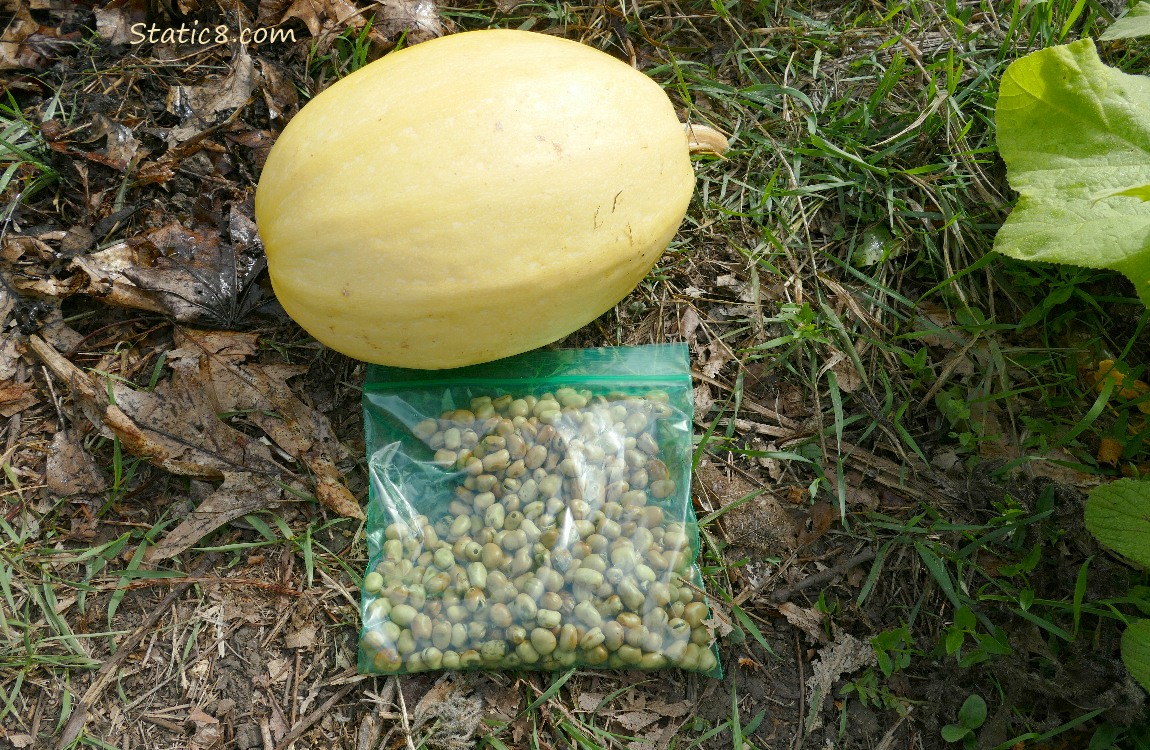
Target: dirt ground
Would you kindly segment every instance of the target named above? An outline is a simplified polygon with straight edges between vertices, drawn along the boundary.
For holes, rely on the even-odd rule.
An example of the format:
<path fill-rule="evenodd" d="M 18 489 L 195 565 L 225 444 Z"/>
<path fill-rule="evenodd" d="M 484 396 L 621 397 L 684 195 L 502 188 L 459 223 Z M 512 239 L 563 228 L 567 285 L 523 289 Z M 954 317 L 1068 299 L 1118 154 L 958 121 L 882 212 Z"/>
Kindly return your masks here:
<path fill-rule="evenodd" d="M 285 122 L 339 67 L 323 56 L 347 51 L 346 30 L 364 27 L 350 2 L 320 1 L 107 3 L 18 0 L 0 13 L 10 39 L 0 54 L 6 99 L 28 118 L 40 118 L 46 162 L 15 173 L 25 190 L 48 167 L 58 180 L 22 202 L 5 193 L 0 264 L 0 496 L 3 506 L 4 645 L 0 651 L 0 747 L 25 748 L 466 748 L 492 734 L 491 747 L 731 748 L 747 742 L 760 749 L 912 750 L 945 746 L 938 733 L 973 689 L 1000 695 L 977 746 L 992 748 L 1029 727 L 1041 733 L 1093 709 L 1122 727 L 1144 720 L 1145 698 L 1116 658 L 1118 630 L 1103 627 L 1054 655 L 1050 639 L 1025 619 L 1008 623 L 1014 652 L 985 667 L 959 668 L 936 649 L 949 606 L 912 548 L 892 545 L 862 607 L 856 604 L 879 551 L 894 535 L 862 524 L 867 512 L 904 524 L 926 503 L 960 522 L 977 518 L 1008 495 L 1026 509 L 1052 502 L 1046 527 L 1062 530 L 1036 587 L 1061 595 L 1072 587 L 1082 559 L 1091 557 L 1089 598 L 1120 596 L 1131 572 L 1100 550 L 1081 526 L 1082 485 L 1050 476 L 1002 479 L 992 465 L 906 465 L 858 446 L 851 448 L 849 529 L 828 502 L 804 494 L 811 477 L 774 460 L 708 454 L 695 476 L 696 511 L 707 515 L 762 487 L 767 491 L 719 519 L 702 565 L 720 569 L 730 601 L 718 602 L 723 680 L 688 674 L 578 671 L 539 705 L 557 674 L 426 674 L 396 679 L 356 675 L 359 579 L 366 564 L 362 520 L 353 516 L 368 493 L 360 396 L 363 366 L 320 348 L 290 322 L 272 298 L 254 229 L 253 194 L 263 160 Z M 592 325 L 559 344 L 577 346 L 685 340 L 691 343 L 705 399 L 726 399 L 737 365 L 699 332 L 685 291 L 738 264 L 733 250 L 710 246 L 695 265 L 665 264 L 668 292 L 639 291 L 607 325 Z M 811 433 L 814 412 L 801 393 L 746 368 L 742 430 L 752 446 L 770 450 Z M 133 23 L 172 28 L 187 20 L 215 18 L 229 29 L 284 27 L 296 31 L 297 43 L 240 45 L 134 44 Z M 921 613 L 921 626 L 903 649 L 915 657 L 860 703 L 842 690 L 878 668 L 870 638 L 902 624 L 903 611 Z M 413 41 L 454 27 L 401 2 L 361 38 L 370 55 L 388 49 L 406 29 Z M 1090 724 L 1028 748 L 1084 748 Z M 598 17 L 591 37 L 615 27 Z"/>

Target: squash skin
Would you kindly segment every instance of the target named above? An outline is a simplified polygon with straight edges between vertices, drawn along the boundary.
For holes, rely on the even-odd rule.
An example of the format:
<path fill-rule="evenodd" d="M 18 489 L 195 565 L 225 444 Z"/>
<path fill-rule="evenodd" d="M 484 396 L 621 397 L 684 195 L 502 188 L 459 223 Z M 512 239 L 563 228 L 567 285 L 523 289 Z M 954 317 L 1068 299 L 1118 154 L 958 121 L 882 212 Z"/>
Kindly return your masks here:
<path fill-rule="evenodd" d="M 285 310 L 309 333 L 330 348 L 367 362 L 424 369 L 451 368 L 505 357 L 550 343 L 589 323 L 625 297 L 650 270 L 681 224 L 695 184 L 686 136 L 664 91 L 648 77 L 608 55 L 578 43 L 531 32 L 490 30 L 456 33 L 384 57 L 326 89 L 295 116 L 270 151 L 256 193 L 256 215 L 274 290 Z"/>

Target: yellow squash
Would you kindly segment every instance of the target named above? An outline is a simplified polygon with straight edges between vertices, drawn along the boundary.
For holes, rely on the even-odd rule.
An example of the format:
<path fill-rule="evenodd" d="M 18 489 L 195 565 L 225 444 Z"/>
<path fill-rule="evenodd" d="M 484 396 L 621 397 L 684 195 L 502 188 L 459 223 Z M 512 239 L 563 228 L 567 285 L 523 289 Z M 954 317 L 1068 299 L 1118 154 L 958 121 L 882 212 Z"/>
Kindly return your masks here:
<path fill-rule="evenodd" d="M 385 56 L 326 89 L 295 116 L 270 151 L 256 194 L 256 215 L 275 292 L 288 313 L 315 338 L 337 351 L 368 362 L 425 369 L 449 368 L 501 358 L 549 343 L 592 321 L 628 294 L 650 269 L 678 229 L 695 184 L 686 135 L 665 92 L 648 77 L 608 55 L 581 44 L 538 33 L 490 30 L 454 34 Z"/>

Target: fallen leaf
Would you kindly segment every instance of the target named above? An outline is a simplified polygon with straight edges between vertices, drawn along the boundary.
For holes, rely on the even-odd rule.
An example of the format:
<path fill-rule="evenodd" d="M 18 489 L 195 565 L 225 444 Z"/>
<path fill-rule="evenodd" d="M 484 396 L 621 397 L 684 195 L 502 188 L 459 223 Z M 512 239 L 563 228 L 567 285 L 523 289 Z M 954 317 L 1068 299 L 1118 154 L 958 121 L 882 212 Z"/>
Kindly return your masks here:
<path fill-rule="evenodd" d="M 579 694 L 577 702 L 580 710 L 584 712 L 592 712 L 598 709 L 604 699 L 605 695 L 601 693 L 590 691 L 585 691 Z"/>
<path fill-rule="evenodd" d="M 708 598 L 707 602 L 710 613 L 710 617 L 702 622 L 707 627 L 713 638 L 716 634 L 720 637 L 725 637 L 734 631 L 731 621 L 731 616 L 724 606 L 713 598 Z"/>
<path fill-rule="evenodd" d="M 685 700 L 674 703 L 666 703 L 660 700 L 648 701 L 647 706 L 649 710 L 657 712 L 660 716 L 670 718 L 680 718 L 689 714 L 695 708 L 695 704 L 690 701 Z"/>
<path fill-rule="evenodd" d="M 960 348 L 966 344 L 966 338 L 957 327 L 955 319 L 950 309 L 942 305 L 925 302 L 918 307 L 918 315 L 913 322 L 917 340 L 929 346 L 938 346 L 948 349 Z"/>
<path fill-rule="evenodd" d="M 18 750 L 32 746 L 35 740 L 35 739 L 32 735 L 20 733 L 22 734 L 13 734 L 7 735 L 6 739 L 12 746 Z"/>
<path fill-rule="evenodd" d="M 270 684 L 274 684 L 286 681 L 291 673 L 292 666 L 291 660 L 284 658 L 274 658 L 268 660 L 266 664 Z"/>
<path fill-rule="evenodd" d="M 877 494 L 867 487 L 848 487 L 846 493 L 846 499 L 849 507 L 868 511 L 872 511 L 878 508 L 880 501 Z"/>
<path fill-rule="evenodd" d="M 784 602 L 777 607 L 791 625 L 803 631 L 815 643 L 824 643 L 828 639 L 823 627 L 824 615 L 814 608 L 803 608 L 789 602 Z"/>
<path fill-rule="evenodd" d="M 175 474 L 216 481 L 236 472 L 251 472 L 277 477 L 281 474 L 267 446 L 220 421 L 208 400 L 203 398 L 204 384 L 177 374 L 151 392 L 140 391 L 115 381 L 109 385 L 115 400 L 104 409 L 103 421 L 120 439 L 127 450 L 134 455 L 147 457 L 150 462 Z"/>
<path fill-rule="evenodd" d="M 127 44 L 139 38 L 131 33 L 131 28 L 134 24 L 146 22 L 147 14 L 147 0 L 111 0 L 94 8 L 97 31 L 102 40 L 113 45 Z"/>
<path fill-rule="evenodd" d="M 831 368 L 836 373 L 836 381 L 841 391 L 848 393 L 852 393 L 856 391 L 861 387 L 863 380 L 851 359 L 840 354 L 835 353 L 839 358 Z"/>
<path fill-rule="evenodd" d="M 698 485 L 712 501 L 715 508 L 729 508 L 720 518 L 719 523 L 729 543 L 758 550 L 765 555 L 777 555 L 793 551 L 797 542 L 797 532 L 793 520 L 772 492 L 763 492 L 750 483 L 736 475 L 728 476 L 712 463 L 706 462 L 699 465 L 696 476 Z"/>
<path fill-rule="evenodd" d="M 705 422 L 714 402 L 709 386 L 704 382 L 700 382 L 693 390 L 693 398 L 695 415 L 696 421 Z"/>
<path fill-rule="evenodd" d="M 196 723 L 218 724 L 218 719 L 205 712 L 197 706 L 193 706 L 188 714 L 187 720 Z"/>
<path fill-rule="evenodd" d="M 431 0 L 383 0 L 378 4 L 382 7 L 375 15 L 373 27 L 379 29 L 387 38 L 396 38 L 402 35 L 413 44 L 425 41 L 442 35 L 446 31 L 439 16 L 436 4 Z"/>
<path fill-rule="evenodd" d="M 285 636 L 284 644 L 286 648 L 293 649 L 308 649 L 315 646 L 317 634 L 317 627 L 314 625 L 309 625 L 292 632 Z"/>
<path fill-rule="evenodd" d="M 173 473 L 200 479 L 222 480 L 222 484 L 152 550 L 150 560 L 166 559 L 183 551 L 223 524 L 257 510 L 296 499 L 296 478 L 273 461 L 269 447 L 221 421 L 214 410 L 212 389 L 186 368 L 174 368 L 173 376 L 150 392 L 137 390 L 119 380 L 99 381 L 70 363 L 38 336 L 29 336 L 29 346 L 54 375 L 70 387 L 74 399 L 93 423 L 110 437 L 119 437 L 125 450 Z M 332 503 L 332 493 L 352 497 L 345 487 L 332 488 L 338 477 L 318 476 L 316 495 Z M 333 464 L 327 470 L 336 471 Z"/>
<path fill-rule="evenodd" d="M 702 372 L 708 377 L 713 379 L 717 377 L 719 372 L 730 362 L 736 358 L 728 347 L 720 340 L 716 339 L 709 344 L 698 349 L 697 356 Z"/>
<path fill-rule="evenodd" d="M 0 382 L 11 381 L 16 377 L 21 353 L 17 346 L 15 336 L 10 338 L 0 339 Z M 0 314 L 0 323 L 3 323 L 3 316 Z M 2 294 L 3 287 L 0 285 L 0 294 Z"/>
<path fill-rule="evenodd" d="M 2 327 L 11 312 L 15 309 L 17 300 L 14 294 L 6 283 L 0 283 L 0 327 Z"/>
<path fill-rule="evenodd" d="M 521 702 L 521 695 L 513 685 L 501 685 L 493 680 L 482 683 L 479 689 L 484 705 L 489 709 L 489 714 L 509 722 L 518 715 Z"/>
<path fill-rule="evenodd" d="M 689 304 L 684 306 L 683 312 L 680 316 L 678 323 L 679 334 L 684 341 L 690 341 L 694 336 L 701 323 L 700 317 L 694 306 Z"/>
<path fill-rule="evenodd" d="M 147 559 L 152 562 L 168 559 L 184 551 L 220 527 L 239 517 L 294 499 L 292 495 L 285 492 L 279 481 L 272 477 L 244 472 L 224 472 L 223 483 L 174 529 L 168 533 L 147 555 Z"/>
<path fill-rule="evenodd" d="M 1106 437 L 1101 439 L 1096 456 L 1100 463 L 1116 466 L 1121 459 L 1124 449 L 1124 444 L 1113 438 Z"/>
<path fill-rule="evenodd" d="M 823 536 L 840 518 L 839 510 L 824 501 L 820 501 L 813 504 L 808 511 L 808 519 L 805 526 L 799 531 L 798 542 L 801 547 L 809 544 Z"/>
<path fill-rule="evenodd" d="M 283 450 L 305 464 L 316 478 L 316 499 L 342 516 L 363 519 L 363 513 L 357 500 L 343 484 L 335 459 L 340 451 L 339 443 L 327 418 L 301 401 L 286 384 L 286 379 L 301 370 L 281 367 L 278 371 L 256 365 L 238 365 L 236 348 L 226 349 L 232 353 L 227 356 L 215 356 L 232 345 L 226 333 L 206 334 L 185 330 L 178 334 L 176 342 L 179 348 L 169 353 L 169 361 L 174 371 L 195 372 L 195 379 L 210 388 L 220 412 L 242 412 Z M 242 350 L 246 343 L 235 344 Z"/>
<path fill-rule="evenodd" d="M 818 658 L 813 664 L 812 675 L 807 682 L 807 722 L 805 730 L 808 735 L 823 725 L 822 708 L 827 698 L 833 696 L 833 686 L 843 675 L 852 673 L 865 666 L 871 666 L 877 663 L 874 651 L 870 644 L 860 640 L 840 629 L 836 635 L 834 642 L 820 649 Z"/>
<path fill-rule="evenodd" d="M 219 725 L 218 719 L 208 714 L 198 707 L 194 706 L 189 712 L 187 720 L 195 725 L 195 733 L 188 741 L 188 750 L 210 750 L 221 746 L 223 738 L 223 729 Z"/>
<path fill-rule="evenodd" d="M 290 119 L 298 109 L 299 103 L 299 97 L 298 90 L 281 67 L 266 59 L 259 59 L 260 88 L 268 111 L 269 119 L 283 123 Z"/>
<path fill-rule="evenodd" d="M 171 146 L 181 143 L 218 124 L 220 113 L 239 109 L 247 105 L 252 99 L 256 83 L 256 73 L 253 59 L 242 44 L 237 49 L 229 64 L 229 72 L 223 78 L 209 81 L 197 86 L 176 85 L 169 89 L 166 105 L 166 110 L 180 118 L 180 125 L 168 131 L 166 139 Z"/>
<path fill-rule="evenodd" d="M 268 130 L 249 130 L 236 133 L 227 133 L 225 137 L 230 141 L 252 150 L 252 160 L 255 166 L 261 168 L 266 161 L 275 140 L 274 134 Z"/>
<path fill-rule="evenodd" d="M 95 114 L 89 127 L 88 138 L 92 141 L 103 139 L 105 144 L 102 150 L 84 154 L 88 158 L 123 173 L 147 152 L 141 152 L 140 140 L 136 139 L 131 129 L 102 115 Z"/>
<path fill-rule="evenodd" d="M 40 25 L 32 16 L 29 7 L 23 3 L 16 3 L 14 14 L 0 34 L 0 70 L 25 68 L 40 69 L 47 67 L 64 51 L 74 46 L 82 38 L 79 31 L 62 34 L 59 30 Z"/>
<path fill-rule="evenodd" d="M 236 327 L 261 302 L 261 291 L 255 280 L 265 267 L 263 253 L 237 253 L 234 244 L 222 242 L 215 228 L 190 229 L 175 221 L 134 238 L 116 243 L 101 251 L 74 258 L 71 266 L 83 272 L 86 281 L 70 293 L 83 292 L 100 298 L 108 304 L 166 314 L 179 322 L 204 324 L 227 328 Z"/>
<path fill-rule="evenodd" d="M 1140 380 L 1129 378 L 1127 374 L 1121 370 L 1118 364 L 1113 360 L 1100 360 L 1096 371 L 1088 374 L 1088 378 L 1093 384 L 1096 391 L 1101 393 L 1109 383 L 1113 384 L 1113 393 L 1120 398 L 1127 400 L 1140 399 L 1150 392 L 1150 385 Z M 1150 414 L 1150 398 L 1137 403 L 1138 408 L 1144 413 Z"/>
<path fill-rule="evenodd" d="M 620 713 L 615 716 L 616 721 L 629 731 L 636 732 L 653 723 L 660 718 L 659 714 L 648 711 L 629 711 Z"/>
<path fill-rule="evenodd" d="M 0 416 L 8 418 L 40 402 L 34 387 L 31 383 L 22 383 L 8 386 L 0 386 Z"/>
<path fill-rule="evenodd" d="M 80 444 L 75 430 L 61 430 L 54 435 L 46 461 L 46 485 L 53 494 L 64 496 L 80 493 L 99 493 L 107 487 L 107 483 L 93 457 Z"/>

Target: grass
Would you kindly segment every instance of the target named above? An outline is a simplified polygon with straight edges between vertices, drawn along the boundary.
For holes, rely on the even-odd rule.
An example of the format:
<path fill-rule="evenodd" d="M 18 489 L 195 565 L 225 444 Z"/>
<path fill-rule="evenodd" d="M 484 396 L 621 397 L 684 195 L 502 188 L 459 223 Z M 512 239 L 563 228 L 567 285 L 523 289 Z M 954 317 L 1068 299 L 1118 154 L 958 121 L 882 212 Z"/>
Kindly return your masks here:
<path fill-rule="evenodd" d="M 1149 466 L 1147 421 L 1137 402 L 1090 378 L 1102 359 L 1116 359 L 1131 378 L 1148 380 L 1147 313 L 1116 274 L 1012 261 L 990 251 L 1012 201 L 995 149 L 993 115 L 998 81 L 1009 62 L 1032 50 L 1102 31 L 1118 7 L 1099 0 L 834 2 L 764 0 L 754 3 L 692 1 L 607 5 L 537 2 L 440 8 L 457 29 L 502 27 L 560 31 L 623 57 L 635 50 L 642 68 L 665 87 L 682 115 L 732 136 L 725 157 L 697 157 L 698 193 L 682 231 L 659 265 L 634 295 L 589 330 L 596 344 L 618 344 L 692 309 L 701 320 L 695 342 L 716 367 L 704 384 L 713 405 L 697 432 L 696 459 L 752 481 L 753 491 L 727 505 L 701 510 L 706 585 L 730 618 L 724 683 L 689 683 L 695 711 L 674 719 L 673 748 L 775 748 L 784 731 L 786 746 L 863 746 L 858 722 L 877 712 L 926 748 L 945 740 L 1003 748 L 1058 740 L 1093 750 L 1150 747 L 1148 734 L 1089 707 L 1074 692 L 1028 692 L 1026 678 L 1056 691 L 1093 651 L 1115 656 L 1114 635 L 1131 615 L 1150 610 L 1145 578 L 1085 542 L 1078 498 L 1048 481 L 1086 485 Z M 30 720 L 40 690 L 60 695 L 51 724 L 64 724 L 76 693 L 147 607 L 136 596 L 174 585 L 188 570 L 149 567 L 144 555 L 172 517 L 143 507 L 139 497 L 160 498 L 165 509 L 195 488 L 165 481 L 109 439 L 91 443 L 107 470 L 109 489 L 93 512 L 103 523 L 128 525 L 96 541 L 68 533 L 68 507 L 35 505 L 38 494 L 4 452 L 1 497 L 12 512 L 0 526 L 0 721 L 19 732 L 37 732 Z M 220 557 L 218 581 L 195 583 L 185 618 L 159 626 L 152 644 L 171 642 L 164 681 L 209 663 L 220 672 L 242 616 L 269 605 L 248 589 L 278 603 L 271 634 L 278 638 L 304 610 L 320 628 L 354 634 L 363 531 L 288 508 L 250 514 L 197 549 Z M 484 719 L 482 746 L 620 748 L 647 737 L 618 721 L 649 693 L 648 676 L 611 678 L 570 672 L 494 679 L 486 688 L 518 698 L 514 713 Z M 837 680 L 829 729 L 801 714 L 814 644 L 790 629 L 769 593 L 865 548 L 874 560 L 835 583 L 798 593 L 791 601 L 820 617 L 826 639 L 851 631 L 873 646 L 876 663 Z M 0 107 L 0 186 L 6 219 L 63 182 L 36 123 L 58 116 L 58 98 L 34 116 L 12 98 Z M 723 522 L 767 495 L 799 500 L 788 508 L 807 519 L 812 502 L 828 504 L 839 523 L 794 553 L 753 554 L 727 538 Z M 361 67 L 371 57 L 370 27 L 346 30 L 328 50 L 306 49 L 301 75 L 317 87 Z M 1146 46 L 1123 42 L 1102 47 L 1106 61 L 1133 73 L 1146 71 Z M 761 695 L 777 674 L 796 684 L 787 713 Z M 304 666 L 293 673 L 295 696 L 324 688 Z M 260 673 L 280 711 L 291 704 L 289 686 Z M 998 723 L 959 710 L 973 694 L 983 698 Z M 1103 438 L 1120 443 L 1117 461 L 1098 458 Z M 923 684 L 947 680 L 953 694 L 928 696 Z M 312 350 L 284 347 L 282 359 L 302 362 Z M 437 724 L 413 733 L 430 748 Z M 323 670 L 347 655 L 331 644 Z M 578 702 L 589 691 L 602 696 L 591 711 Z M 90 736 L 90 746 L 119 746 Z"/>

